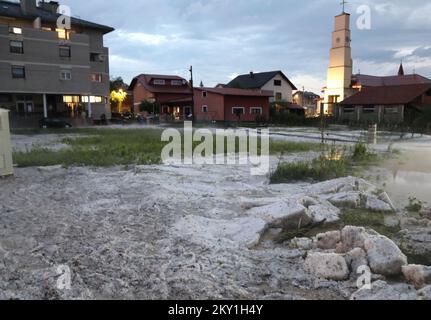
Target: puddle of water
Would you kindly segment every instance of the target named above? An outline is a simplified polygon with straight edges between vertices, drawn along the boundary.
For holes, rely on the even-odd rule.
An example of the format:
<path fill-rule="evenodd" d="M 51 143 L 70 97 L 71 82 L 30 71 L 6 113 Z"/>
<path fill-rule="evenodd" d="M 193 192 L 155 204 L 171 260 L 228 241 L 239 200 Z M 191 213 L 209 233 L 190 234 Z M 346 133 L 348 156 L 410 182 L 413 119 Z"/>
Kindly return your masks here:
<path fill-rule="evenodd" d="M 423 149 L 425 148 L 409 148 L 401 151 L 404 153 L 397 159 L 386 160 L 382 165 L 388 172 L 388 173 L 384 188 L 396 204 L 406 205 L 408 202 L 410 197 L 415 198 L 431 205 L 431 148 Z"/>

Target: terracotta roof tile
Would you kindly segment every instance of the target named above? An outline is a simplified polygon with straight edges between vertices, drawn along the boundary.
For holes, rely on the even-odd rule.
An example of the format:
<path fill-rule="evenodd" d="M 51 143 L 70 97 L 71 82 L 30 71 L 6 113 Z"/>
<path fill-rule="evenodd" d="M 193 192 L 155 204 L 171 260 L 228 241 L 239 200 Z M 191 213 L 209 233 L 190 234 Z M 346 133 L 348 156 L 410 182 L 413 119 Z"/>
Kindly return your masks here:
<path fill-rule="evenodd" d="M 411 102 L 429 90 L 431 90 L 431 83 L 427 84 L 406 85 L 390 86 L 365 87 L 359 92 L 341 102 L 340 105 L 385 105 L 406 104 Z"/>

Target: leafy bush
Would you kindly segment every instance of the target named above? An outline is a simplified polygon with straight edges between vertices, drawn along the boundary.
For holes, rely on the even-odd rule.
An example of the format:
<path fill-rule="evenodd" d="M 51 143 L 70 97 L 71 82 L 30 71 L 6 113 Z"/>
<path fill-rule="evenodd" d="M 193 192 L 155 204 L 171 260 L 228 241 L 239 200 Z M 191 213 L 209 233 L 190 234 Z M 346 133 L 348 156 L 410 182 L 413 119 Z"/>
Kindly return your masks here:
<path fill-rule="evenodd" d="M 424 202 L 421 201 L 413 197 L 410 197 L 409 199 L 409 203 L 406 207 L 406 210 L 413 213 L 418 213 L 422 210 L 424 206 Z"/>
<path fill-rule="evenodd" d="M 302 181 L 306 180 L 323 181 L 345 176 L 348 175 L 348 168 L 347 164 L 343 159 L 339 160 L 332 160 L 325 156 L 322 156 L 310 162 L 286 163 L 280 163 L 275 171 L 270 176 L 270 182 L 274 184 L 281 183 L 286 183 L 294 181 Z"/>

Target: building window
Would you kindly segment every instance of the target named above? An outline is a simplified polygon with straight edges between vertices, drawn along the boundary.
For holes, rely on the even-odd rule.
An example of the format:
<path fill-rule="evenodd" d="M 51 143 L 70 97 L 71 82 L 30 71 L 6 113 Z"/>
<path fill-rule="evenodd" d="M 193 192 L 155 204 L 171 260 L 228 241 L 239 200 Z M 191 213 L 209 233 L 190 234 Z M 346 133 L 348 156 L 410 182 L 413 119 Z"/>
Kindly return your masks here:
<path fill-rule="evenodd" d="M 12 77 L 16 79 L 24 79 L 26 77 L 25 68 L 26 67 L 20 66 L 12 66 Z"/>
<path fill-rule="evenodd" d="M 387 114 L 398 114 L 399 112 L 399 108 L 397 107 L 385 107 L 384 111 L 386 115 Z"/>
<path fill-rule="evenodd" d="M 350 113 L 354 113 L 355 111 L 355 107 L 345 107 L 344 106 L 343 111 L 345 114 Z"/>
<path fill-rule="evenodd" d="M 274 86 L 278 86 L 281 87 L 282 85 L 282 81 L 280 80 L 274 80 Z"/>
<path fill-rule="evenodd" d="M 166 81 L 161 79 L 155 79 L 154 81 L 154 85 L 165 85 L 166 83 Z"/>
<path fill-rule="evenodd" d="M 72 80 L 72 74 L 70 70 L 61 70 L 60 73 L 60 80 L 64 80 L 69 81 L 67 80 Z"/>
<path fill-rule="evenodd" d="M 181 80 L 172 80 L 171 83 L 172 86 L 181 86 L 183 85 L 183 81 Z"/>
<path fill-rule="evenodd" d="M 60 46 L 59 49 L 59 53 L 60 57 L 66 58 L 70 58 L 71 56 L 71 48 L 68 46 Z"/>
<path fill-rule="evenodd" d="M 10 27 L 9 31 L 11 34 L 22 35 L 22 28 L 16 27 Z"/>
<path fill-rule="evenodd" d="M 101 83 L 103 79 L 102 75 L 100 74 L 91 74 L 91 81 L 93 82 L 97 82 Z"/>
<path fill-rule="evenodd" d="M 63 96 L 62 98 L 64 103 L 79 103 L 80 101 L 80 97 L 78 96 Z"/>
<path fill-rule="evenodd" d="M 203 106 L 202 107 L 202 112 L 204 113 L 208 113 L 208 107 L 209 106 L 205 105 Z"/>
<path fill-rule="evenodd" d="M 208 96 L 208 92 L 207 91 L 203 91 L 202 93 L 202 97 L 205 98 Z"/>
<path fill-rule="evenodd" d="M 256 115 L 262 115 L 263 111 L 264 110 L 260 107 L 254 107 L 250 109 L 250 113 Z"/>
<path fill-rule="evenodd" d="M 363 109 L 363 113 L 374 113 L 375 111 L 375 107 L 364 107 Z"/>
<path fill-rule="evenodd" d="M 69 40 L 70 36 L 69 36 L 70 34 L 68 30 L 67 29 L 63 29 L 57 28 L 56 31 L 58 35 L 58 38 L 62 40 Z"/>
<path fill-rule="evenodd" d="M 232 109 L 232 114 L 239 116 L 243 115 L 244 113 L 245 115 L 245 108 L 243 107 L 235 107 L 233 108 Z"/>
<path fill-rule="evenodd" d="M 90 96 L 90 103 L 102 103 L 104 99 L 103 98 L 102 96 Z M 89 101 L 88 96 L 83 96 L 82 98 L 82 102 L 84 103 L 88 103 Z"/>
<path fill-rule="evenodd" d="M 282 99 L 282 93 L 277 92 L 275 97 L 277 101 L 281 101 Z"/>
<path fill-rule="evenodd" d="M 11 53 L 22 54 L 24 53 L 23 42 L 21 41 L 10 41 L 10 51 Z"/>
<path fill-rule="evenodd" d="M 99 53 L 90 53 L 90 61 L 93 62 L 98 62 L 99 60 Z"/>

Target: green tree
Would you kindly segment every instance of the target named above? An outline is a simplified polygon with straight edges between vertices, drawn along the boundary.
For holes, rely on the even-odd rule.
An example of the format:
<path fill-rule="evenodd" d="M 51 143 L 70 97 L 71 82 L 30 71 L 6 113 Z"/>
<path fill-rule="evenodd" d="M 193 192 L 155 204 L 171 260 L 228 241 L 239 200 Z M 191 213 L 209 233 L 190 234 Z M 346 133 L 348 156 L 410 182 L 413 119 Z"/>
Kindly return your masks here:
<path fill-rule="evenodd" d="M 160 112 L 160 106 L 156 103 L 145 100 L 143 101 L 142 101 L 139 107 L 139 108 L 141 112 L 146 112 L 155 114 L 159 114 Z"/>

